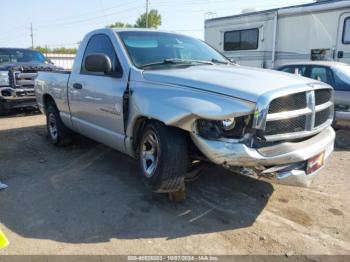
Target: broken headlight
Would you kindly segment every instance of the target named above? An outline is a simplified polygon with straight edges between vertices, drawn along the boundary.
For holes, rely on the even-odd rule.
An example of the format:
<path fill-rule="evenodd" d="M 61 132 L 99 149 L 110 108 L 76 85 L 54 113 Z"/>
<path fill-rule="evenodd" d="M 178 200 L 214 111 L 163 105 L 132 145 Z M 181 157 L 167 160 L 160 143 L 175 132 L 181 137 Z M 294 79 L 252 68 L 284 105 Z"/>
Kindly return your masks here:
<path fill-rule="evenodd" d="M 239 116 L 241 117 L 230 118 L 223 120 L 217 121 L 219 120 L 208 120 L 200 119 L 196 121 L 196 126 L 198 134 L 203 137 L 209 139 L 227 138 L 234 139 L 239 139 L 243 137 L 245 133 L 247 128 L 250 126 L 251 118 L 250 116 Z"/>

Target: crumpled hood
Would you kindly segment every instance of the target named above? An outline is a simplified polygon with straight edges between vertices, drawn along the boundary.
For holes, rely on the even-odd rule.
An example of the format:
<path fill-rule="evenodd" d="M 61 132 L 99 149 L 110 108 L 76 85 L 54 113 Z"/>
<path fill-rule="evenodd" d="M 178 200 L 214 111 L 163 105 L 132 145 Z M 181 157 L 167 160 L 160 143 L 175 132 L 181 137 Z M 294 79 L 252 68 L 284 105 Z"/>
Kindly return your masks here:
<path fill-rule="evenodd" d="M 185 68 L 164 70 L 147 70 L 142 73 L 145 80 L 181 86 L 184 86 L 227 95 L 254 102 L 256 102 L 259 96 L 269 91 L 288 87 L 304 85 L 317 81 L 310 79 L 287 73 L 271 70 L 255 68 L 251 67 L 219 65 L 205 65 L 201 66 L 194 66 Z"/>

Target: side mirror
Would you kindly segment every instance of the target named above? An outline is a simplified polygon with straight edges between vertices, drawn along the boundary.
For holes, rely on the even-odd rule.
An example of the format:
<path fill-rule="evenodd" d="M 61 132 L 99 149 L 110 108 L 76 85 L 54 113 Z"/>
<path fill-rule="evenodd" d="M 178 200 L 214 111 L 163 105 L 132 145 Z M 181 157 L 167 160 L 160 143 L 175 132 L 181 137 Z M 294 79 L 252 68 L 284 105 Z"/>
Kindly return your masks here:
<path fill-rule="evenodd" d="M 88 55 L 85 59 L 84 66 L 85 70 L 96 73 L 110 74 L 112 71 L 112 64 L 110 59 L 107 55 L 100 53 L 95 53 L 97 54 L 92 54 Z"/>

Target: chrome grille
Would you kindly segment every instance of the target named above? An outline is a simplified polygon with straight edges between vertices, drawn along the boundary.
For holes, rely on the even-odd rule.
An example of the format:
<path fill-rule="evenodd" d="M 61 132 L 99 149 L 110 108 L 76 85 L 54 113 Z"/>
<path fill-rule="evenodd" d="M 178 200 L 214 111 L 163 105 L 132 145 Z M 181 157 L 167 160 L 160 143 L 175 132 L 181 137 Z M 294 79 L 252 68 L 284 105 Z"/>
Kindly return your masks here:
<path fill-rule="evenodd" d="M 14 71 L 13 74 L 13 87 L 16 88 L 34 88 L 35 80 L 37 73 L 29 72 Z"/>
<path fill-rule="evenodd" d="M 274 99 L 270 105 L 269 109 L 269 113 L 276 113 L 286 111 L 301 109 L 306 107 L 306 98 L 305 93 L 296 93 L 298 94 L 294 94 L 287 96 L 285 96 Z"/>
<path fill-rule="evenodd" d="M 320 105 L 325 103 L 331 100 L 331 91 L 326 89 L 327 90 L 316 90 L 315 93 L 315 102 L 316 100 L 315 104 L 317 105 Z"/>
<path fill-rule="evenodd" d="M 305 127 L 306 121 L 306 116 L 299 116 L 301 117 L 297 117 L 288 119 L 272 121 L 266 126 L 265 133 L 266 136 L 284 133 L 297 132 L 303 131 Z"/>
<path fill-rule="evenodd" d="M 316 111 L 315 120 L 315 125 L 313 126 L 317 127 L 320 126 L 328 120 L 331 113 L 331 108 L 327 108 L 321 111 L 317 112 Z"/>
<path fill-rule="evenodd" d="M 323 128 L 325 126 L 330 124 L 333 118 L 333 112 L 332 93 L 331 89 L 321 89 L 304 92 L 301 92 L 280 97 L 274 99 L 270 102 L 268 112 L 266 116 L 266 122 L 263 134 L 264 138 L 268 141 L 275 141 L 285 139 L 290 139 L 308 136 Z"/>

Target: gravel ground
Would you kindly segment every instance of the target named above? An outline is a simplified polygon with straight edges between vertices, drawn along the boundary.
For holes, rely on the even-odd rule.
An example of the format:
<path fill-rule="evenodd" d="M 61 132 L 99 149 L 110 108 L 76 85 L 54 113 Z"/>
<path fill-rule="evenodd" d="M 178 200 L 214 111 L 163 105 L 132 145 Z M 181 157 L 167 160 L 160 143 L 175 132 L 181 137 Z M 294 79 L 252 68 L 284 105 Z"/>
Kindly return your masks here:
<path fill-rule="evenodd" d="M 43 115 L 26 113 L 0 118 L 0 180 L 10 186 L 0 192 L 0 227 L 11 242 L 8 248 L 1 250 L 0 254 L 138 254 L 210 254 L 217 255 L 240 254 L 350 254 L 350 151 L 336 151 L 330 165 L 315 179 L 311 188 L 302 188 L 274 185 L 233 174 L 219 167 L 212 167 L 205 171 L 200 179 L 188 185 L 188 199 L 183 203 L 170 203 L 166 196 L 151 194 L 143 185 L 138 176 L 138 169 L 136 161 L 93 141 L 79 137 L 73 146 L 55 149 L 46 139 L 45 119 Z"/>

